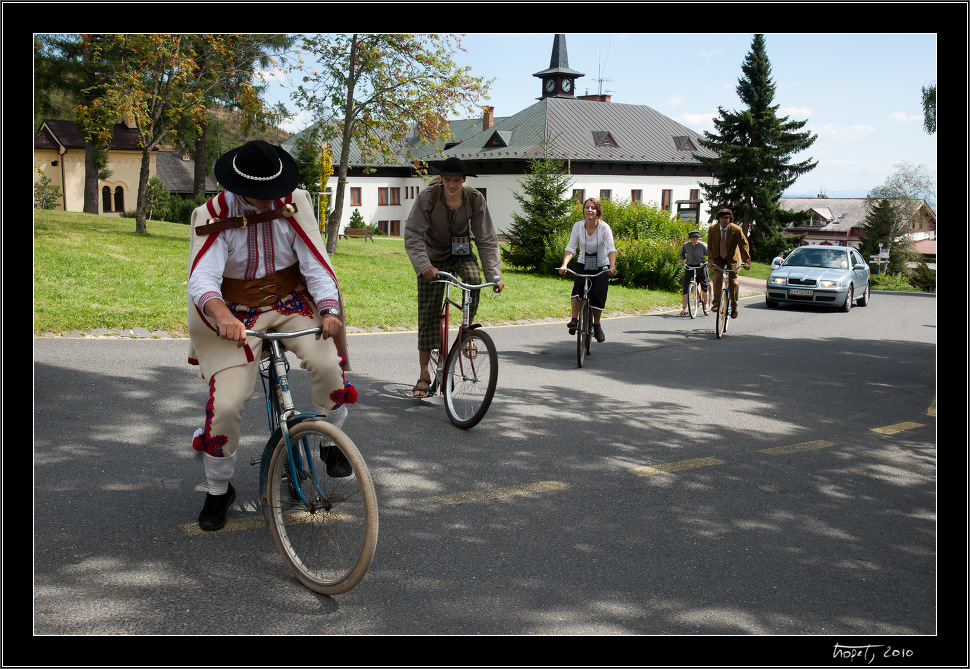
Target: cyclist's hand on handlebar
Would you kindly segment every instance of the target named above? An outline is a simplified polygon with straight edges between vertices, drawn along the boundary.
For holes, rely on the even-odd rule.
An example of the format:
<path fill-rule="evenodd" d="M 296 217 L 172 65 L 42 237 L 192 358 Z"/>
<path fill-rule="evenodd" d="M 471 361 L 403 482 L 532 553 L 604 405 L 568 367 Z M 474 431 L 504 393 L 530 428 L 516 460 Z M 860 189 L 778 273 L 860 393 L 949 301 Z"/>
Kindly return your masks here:
<path fill-rule="evenodd" d="M 609 273 L 612 276 L 616 276 L 618 272 L 617 271 L 615 267 L 611 267 Z"/>
<path fill-rule="evenodd" d="M 220 313 L 217 319 L 217 330 L 218 336 L 222 339 L 237 342 L 237 348 L 241 348 L 247 341 L 245 330 L 245 326 L 232 314 L 227 309 L 226 313 Z"/>
<path fill-rule="evenodd" d="M 321 332 L 317 334 L 315 338 L 318 340 L 321 338 L 328 339 L 337 335 L 340 331 L 342 327 L 342 323 L 338 317 L 332 314 L 324 314 L 322 317 L 320 322 Z"/>
<path fill-rule="evenodd" d="M 566 271 L 566 266 L 564 265 L 562 266 L 560 266 L 557 270 L 560 275 L 564 275 Z"/>
<path fill-rule="evenodd" d="M 751 264 L 749 263 L 744 263 L 743 266 L 745 270 L 750 270 L 751 266 Z"/>
<path fill-rule="evenodd" d="M 438 269 L 432 265 L 426 268 L 422 272 L 422 277 L 429 281 L 435 280 Z"/>
<path fill-rule="evenodd" d="M 500 279 L 497 284 L 499 285 L 493 286 L 493 292 L 498 293 L 502 292 L 505 286 L 504 281 L 503 283 Z"/>

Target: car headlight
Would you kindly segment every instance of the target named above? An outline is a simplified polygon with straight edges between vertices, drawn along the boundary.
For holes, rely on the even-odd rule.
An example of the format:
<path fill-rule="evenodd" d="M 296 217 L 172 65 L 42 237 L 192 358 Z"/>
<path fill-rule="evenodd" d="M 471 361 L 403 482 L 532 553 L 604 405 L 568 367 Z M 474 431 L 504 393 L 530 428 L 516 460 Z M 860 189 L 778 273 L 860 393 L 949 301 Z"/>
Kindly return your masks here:
<path fill-rule="evenodd" d="M 842 282 L 833 280 L 819 280 L 819 286 L 825 288 L 842 288 Z"/>
<path fill-rule="evenodd" d="M 779 285 L 783 285 L 786 283 L 786 279 L 783 277 L 774 277 L 769 281 L 773 284 Z"/>

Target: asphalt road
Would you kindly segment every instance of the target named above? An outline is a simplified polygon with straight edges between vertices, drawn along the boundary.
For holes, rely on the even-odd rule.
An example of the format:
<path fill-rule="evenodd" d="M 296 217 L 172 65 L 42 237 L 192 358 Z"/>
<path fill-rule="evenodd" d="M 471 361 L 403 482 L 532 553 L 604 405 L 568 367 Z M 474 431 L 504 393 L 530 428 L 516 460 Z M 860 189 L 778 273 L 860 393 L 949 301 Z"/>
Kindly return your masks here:
<path fill-rule="evenodd" d="M 189 443 L 201 421 L 206 388 L 186 363 L 186 341 L 34 338 L 34 634 L 703 635 L 831 635 L 854 639 L 903 635 L 897 648 L 937 631 L 936 297 L 874 292 L 870 305 L 844 313 L 787 307 L 768 311 L 761 296 L 747 297 L 724 339 L 714 339 L 713 316 L 683 319 L 674 312 L 603 320 L 608 342 L 595 344 L 583 370 L 576 367 L 575 346 L 562 323 L 488 328 L 500 351 L 499 390 L 486 418 L 470 432 L 451 427 L 439 397 L 417 402 L 409 394 L 417 375 L 415 333 L 352 335 L 354 382 L 361 398 L 345 428 L 364 454 L 377 484 L 381 517 L 377 556 L 362 584 L 334 599 L 307 591 L 287 572 L 255 505 L 257 472 L 243 463 L 234 482 L 239 494 L 224 531 L 201 534 L 195 523 L 204 495 L 202 464 Z M 268 432 L 261 400 L 246 405 L 240 463 L 258 456 Z M 795 659 L 831 661 L 831 638 Z M 292 374 L 297 398 L 306 398 L 305 373 Z"/>

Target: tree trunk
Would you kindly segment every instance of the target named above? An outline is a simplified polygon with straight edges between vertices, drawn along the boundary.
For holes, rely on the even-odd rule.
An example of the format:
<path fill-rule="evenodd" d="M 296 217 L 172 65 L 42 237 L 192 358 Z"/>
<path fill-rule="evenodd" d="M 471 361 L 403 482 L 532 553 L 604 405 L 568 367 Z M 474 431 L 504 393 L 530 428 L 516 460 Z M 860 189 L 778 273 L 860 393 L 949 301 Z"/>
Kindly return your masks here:
<path fill-rule="evenodd" d="M 83 212 L 91 214 L 99 214 L 99 209 L 98 174 L 99 170 L 95 162 L 95 145 L 89 141 L 85 141 L 84 166 L 84 179 Z"/>
<path fill-rule="evenodd" d="M 147 234 L 146 214 L 147 206 L 147 196 L 150 166 L 150 159 L 151 149 L 144 147 L 141 163 L 138 190 L 136 204 L 136 233 Z"/>
<path fill-rule="evenodd" d="M 205 192 L 205 182 L 207 171 L 207 140 L 208 124 L 205 118 L 201 118 L 199 121 L 201 131 L 198 136 L 194 154 L 194 169 L 193 198 L 197 198 Z"/>

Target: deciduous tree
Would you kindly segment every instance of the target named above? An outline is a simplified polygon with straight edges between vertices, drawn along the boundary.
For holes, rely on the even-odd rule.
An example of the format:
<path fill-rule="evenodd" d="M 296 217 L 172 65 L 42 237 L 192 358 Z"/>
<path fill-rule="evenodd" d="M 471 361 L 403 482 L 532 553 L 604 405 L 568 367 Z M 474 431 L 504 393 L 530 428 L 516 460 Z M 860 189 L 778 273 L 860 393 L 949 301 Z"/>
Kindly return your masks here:
<path fill-rule="evenodd" d="M 453 53 L 462 49 L 458 36 L 430 34 L 326 34 L 304 36 L 301 47 L 309 62 L 293 99 L 300 108 L 310 111 L 324 130 L 323 141 L 339 140 L 340 152 L 337 168 L 338 180 L 327 232 L 327 249 L 335 253 L 338 227 L 341 219 L 352 146 L 359 150 L 360 163 L 371 168 L 384 164 L 398 165 L 400 160 L 411 158 L 409 141 L 432 142 L 449 137 L 448 115 L 474 109 L 474 104 L 487 90 L 488 82 L 455 63 Z"/>

